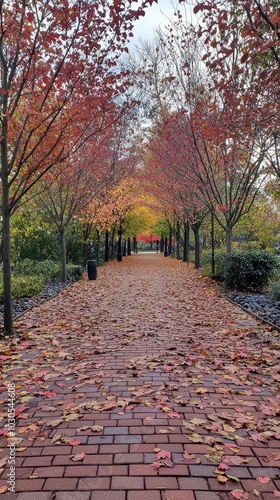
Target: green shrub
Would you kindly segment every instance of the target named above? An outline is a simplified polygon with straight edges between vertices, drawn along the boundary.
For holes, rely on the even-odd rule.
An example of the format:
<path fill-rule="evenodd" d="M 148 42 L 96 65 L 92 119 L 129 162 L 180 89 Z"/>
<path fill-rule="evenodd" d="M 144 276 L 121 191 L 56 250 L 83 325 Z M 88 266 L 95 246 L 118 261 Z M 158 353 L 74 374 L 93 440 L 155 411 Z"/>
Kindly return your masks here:
<path fill-rule="evenodd" d="M 212 269 L 212 251 L 203 251 L 201 255 L 201 260 L 203 269 L 206 275 L 218 281 L 225 281 L 225 275 L 226 261 L 227 255 L 225 251 L 219 250 L 215 250 L 214 258 L 215 266 L 215 271 L 213 276 Z"/>
<path fill-rule="evenodd" d="M 41 276 L 45 278 L 45 281 L 57 281 L 61 279 L 61 268 L 60 263 L 49 260 L 41 261 L 36 261 L 29 259 L 25 259 L 19 263 L 16 270 L 16 275 L 30 275 Z"/>
<path fill-rule="evenodd" d="M 272 283 L 271 283 L 269 287 L 268 292 L 271 298 L 275 301 L 280 301 L 280 283 L 276 282 Z"/>
<path fill-rule="evenodd" d="M 235 251 L 231 254 L 227 254 L 226 258 L 225 277 L 225 281 L 228 286 L 235 289 L 259 291 L 263 287 L 268 284 L 269 281 L 273 276 L 279 264 L 279 261 L 277 257 L 273 252 L 261 250 L 255 250 L 253 251 Z"/>
<path fill-rule="evenodd" d="M 20 276 L 12 275 L 12 299 L 20 299 L 24 297 L 32 297 L 39 294 L 43 287 L 45 282 L 44 278 L 40 276 Z M 3 280 L 1 280 L 0 285 L 0 299 L 3 300 L 4 296 L 3 284 Z"/>
<path fill-rule="evenodd" d="M 68 265 L 67 263 L 67 276 L 68 280 L 72 282 L 75 281 L 79 280 L 81 278 L 84 271 L 84 270 L 83 266 L 74 264 L 73 263 L 69 263 Z"/>
<path fill-rule="evenodd" d="M 50 260 L 42 261 L 34 261 L 30 259 L 25 259 L 18 264 L 16 271 L 16 275 L 32 275 L 44 278 L 45 282 L 50 281 L 61 281 L 62 275 L 62 266 L 60 262 L 55 262 Z M 81 278 L 84 271 L 84 268 L 80 265 L 69 263 L 67 266 L 67 274 L 69 281 L 75 281 Z"/>

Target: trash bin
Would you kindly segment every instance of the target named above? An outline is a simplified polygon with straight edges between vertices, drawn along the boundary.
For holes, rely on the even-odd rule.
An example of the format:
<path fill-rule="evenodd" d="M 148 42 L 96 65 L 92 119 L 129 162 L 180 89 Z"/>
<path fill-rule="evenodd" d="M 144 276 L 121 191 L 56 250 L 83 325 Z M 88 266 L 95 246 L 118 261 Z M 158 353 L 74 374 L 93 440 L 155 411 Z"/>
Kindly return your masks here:
<path fill-rule="evenodd" d="M 97 260 L 88 260 L 87 265 L 88 275 L 88 279 L 91 280 L 96 280 L 97 276 Z"/>

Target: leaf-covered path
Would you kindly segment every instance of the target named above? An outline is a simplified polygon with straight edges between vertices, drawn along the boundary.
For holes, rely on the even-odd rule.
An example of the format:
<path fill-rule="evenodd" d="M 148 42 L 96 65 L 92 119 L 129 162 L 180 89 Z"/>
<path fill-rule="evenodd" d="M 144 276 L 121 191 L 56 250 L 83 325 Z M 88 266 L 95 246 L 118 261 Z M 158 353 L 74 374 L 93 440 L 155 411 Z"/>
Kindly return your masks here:
<path fill-rule="evenodd" d="M 82 280 L 64 291 L 58 296 L 26 313 L 17 324 L 23 339 L 1 345 L 0 359 L 2 366 L 0 468 L 2 472 L 0 483 L 1 498 L 24 500 L 154 500 L 211 500 L 256 499 L 271 500 L 280 496 L 280 341 L 275 333 L 220 296 L 212 282 L 186 264 L 155 254 L 138 254 L 98 269 L 98 279 L 94 281 Z M 16 494 L 8 494 L 10 469 L 9 458 L 15 438 L 7 435 L 7 384 L 15 384 L 16 406 Z"/>

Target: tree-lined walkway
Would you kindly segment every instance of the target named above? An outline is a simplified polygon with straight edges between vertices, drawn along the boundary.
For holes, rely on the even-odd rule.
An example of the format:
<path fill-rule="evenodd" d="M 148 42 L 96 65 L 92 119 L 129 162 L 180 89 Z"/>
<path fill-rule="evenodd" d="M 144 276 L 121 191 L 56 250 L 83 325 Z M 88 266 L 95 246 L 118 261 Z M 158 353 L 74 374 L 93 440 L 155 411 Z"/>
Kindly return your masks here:
<path fill-rule="evenodd" d="M 138 254 L 98 269 L 98 281 L 83 280 L 67 289 L 58 296 L 26 313 L 18 323 L 24 339 L 1 345 L 2 378 L 4 385 L 15 384 L 17 413 L 16 426 L 17 447 L 16 496 L 6 493 L 9 451 L 4 428 L 7 409 L 6 392 L 3 385 L 1 398 L 3 410 L 0 463 L 4 471 L 0 479 L 1 497 L 23 500 L 211 500 L 241 498 L 271 500 L 280 495 L 280 395 L 280 341 L 277 334 L 222 298 L 212 282 L 186 264 L 155 254 Z"/>

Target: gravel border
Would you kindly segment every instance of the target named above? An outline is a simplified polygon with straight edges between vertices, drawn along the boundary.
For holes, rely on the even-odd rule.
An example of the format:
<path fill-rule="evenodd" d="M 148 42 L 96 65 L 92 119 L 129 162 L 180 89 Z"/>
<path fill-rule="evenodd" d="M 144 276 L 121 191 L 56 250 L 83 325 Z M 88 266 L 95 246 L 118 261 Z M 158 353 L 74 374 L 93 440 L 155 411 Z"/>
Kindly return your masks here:
<path fill-rule="evenodd" d="M 227 300 L 242 308 L 245 311 L 251 314 L 261 321 L 266 323 L 280 331 L 280 302 L 272 300 L 272 298 L 265 294 L 253 294 L 231 293 L 226 295 Z"/>
<path fill-rule="evenodd" d="M 36 296 L 32 297 L 28 297 L 17 300 L 12 300 L 12 309 L 13 319 L 15 319 L 33 307 L 34 307 L 42 302 L 46 301 L 58 294 L 71 284 L 71 282 L 48 282 L 45 286 L 40 293 Z M 2 316 L 4 311 L 4 306 L 2 302 L 0 305 L 0 317 Z M 1 317 L 1 323 L 3 320 Z"/>

